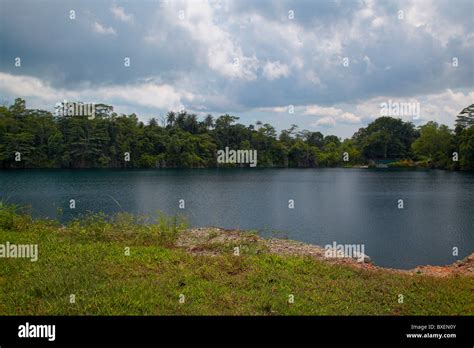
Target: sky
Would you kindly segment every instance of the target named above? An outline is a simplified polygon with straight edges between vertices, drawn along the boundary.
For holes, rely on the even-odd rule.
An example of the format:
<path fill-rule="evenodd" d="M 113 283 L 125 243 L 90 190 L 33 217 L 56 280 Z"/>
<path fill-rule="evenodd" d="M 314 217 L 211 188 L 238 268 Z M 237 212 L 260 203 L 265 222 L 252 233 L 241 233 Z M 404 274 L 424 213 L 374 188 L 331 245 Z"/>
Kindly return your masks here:
<path fill-rule="evenodd" d="M 118 1 L 0 0 L 0 104 L 11 104 L 17 96 L 26 99 L 28 108 L 40 108 L 53 111 L 55 104 L 64 100 L 112 104 L 118 113 L 136 113 L 143 122 L 153 117 L 160 119 L 170 110 L 187 110 L 200 116 L 229 114 L 238 116 L 243 124 L 270 123 L 280 130 L 296 123 L 300 128 L 347 138 L 382 114 L 383 105 L 417 105 L 420 112 L 390 110 L 390 115 L 421 125 L 430 120 L 453 126 L 456 115 L 465 107 L 474 103 L 474 0 L 429 1 L 315 0 L 294 1 L 262 0 L 211 1 L 199 0 L 176 1 L 168 0 Z"/>

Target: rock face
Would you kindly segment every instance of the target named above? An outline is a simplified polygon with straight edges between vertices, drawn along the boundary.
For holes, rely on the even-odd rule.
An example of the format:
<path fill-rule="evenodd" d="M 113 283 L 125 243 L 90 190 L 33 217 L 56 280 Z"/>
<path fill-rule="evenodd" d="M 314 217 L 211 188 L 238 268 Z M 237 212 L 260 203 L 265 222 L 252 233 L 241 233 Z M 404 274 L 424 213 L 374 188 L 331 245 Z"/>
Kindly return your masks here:
<path fill-rule="evenodd" d="M 421 274 L 430 276 L 441 277 L 459 274 L 474 276 L 474 253 L 464 259 L 447 266 L 433 266 L 427 265 L 417 267 L 411 270 L 403 270 L 379 267 L 372 264 L 369 256 L 359 251 L 354 251 L 350 254 L 346 254 L 340 250 L 335 250 L 336 257 L 328 257 L 327 250 L 320 246 L 307 244 L 300 242 L 291 240 L 271 238 L 272 239 L 265 239 L 253 233 L 235 230 L 227 230 L 219 228 L 212 227 L 208 228 L 198 228 L 188 229 L 179 236 L 175 246 L 186 249 L 189 252 L 194 254 L 217 255 L 227 252 L 231 252 L 236 246 L 242 249 L 243 254 L 250 252 L 255 254 L 262 253 L 269 253 L 281 255 L 296 256 L 308 256 L 325 262 L 349 265 L 353 267 L 371 270 L 380 270 L 384 271 L 417 275 Z"/>

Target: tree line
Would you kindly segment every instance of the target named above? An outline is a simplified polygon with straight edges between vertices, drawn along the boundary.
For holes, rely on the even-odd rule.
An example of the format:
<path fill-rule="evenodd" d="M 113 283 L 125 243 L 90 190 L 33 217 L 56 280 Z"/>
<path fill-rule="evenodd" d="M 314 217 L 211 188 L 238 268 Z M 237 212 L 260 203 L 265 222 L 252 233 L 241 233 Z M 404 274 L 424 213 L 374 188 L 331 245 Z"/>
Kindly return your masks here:
<path fill-rule="evenodd" d="M 386 116 L 378 117 L 366 127 L 360 129 L 350 138 L 342 140 L 336 136 L 300 129 L 295 125 L 278 133 L 272 125 L 260 122 L 248 126 L 238 123 L 239 118 L 226 114 L 215 118 L 209 114 L 201 122 L 196 115 L 188 112 L 170 112 L 159 122 L 154 117 L 145 124 L 134 114 L 126 115 L 114 113 L 112 106 L 101 104 L 96 106 L 95 117 L 79 116 L 58 116 L 48 111 L 26 108 L 25 100 L 17 98 L 11 106 L 0 106 L 0 168 L 163 168 L 167 167 L 196 168 L 223 166 L 216 161 L 217 150 L 226 148 L 258 150 L 258 167 L 323 167 L 371 165 L 380 161 L 392 162 L 393 166 L 411 166 L 457 170 L 474 170 L 474 104 L 467 107 L 457 115 L 455 130 L 432 121 L 417 128 L 410 122 Z M 127 152 L 130 158 L 125 158 Z"/>

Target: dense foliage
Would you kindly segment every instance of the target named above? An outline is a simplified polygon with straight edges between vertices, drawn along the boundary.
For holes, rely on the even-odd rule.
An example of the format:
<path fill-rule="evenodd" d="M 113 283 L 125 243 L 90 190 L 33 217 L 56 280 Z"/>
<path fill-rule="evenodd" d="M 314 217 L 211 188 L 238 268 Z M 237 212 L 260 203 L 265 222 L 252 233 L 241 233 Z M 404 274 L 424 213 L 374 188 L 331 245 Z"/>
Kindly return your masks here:
<path fill-rule="evenodd" d="M 247 126 L 237 123 L 239 118 L 226 114 L 215 119 L 210 115 L 200 122 L 195 114 L 169 112 L 161 123 L 152 118 L 146 125 L 135 115 L 119 115 L 113 111 L 113 107 L 104 104 L 96 105 L 95 117 L 79 116 L 56 116 L 47 111 L 26 108 L 24 100 L 17 98 L 12 106 L 0 106 L 0 168 L 146 168 L 169 167 L 218 167 L 216 151 L 227 147 L 234 149 L 258 150 L 258 167 L 318 167 L 372 164 L 380 160 L 395 160 L 399 163 L 437 168 L 474 170 L 474 104 L 464 109 L 458 116 L 454 132 L 446 126 L 431 122 L 416 129 L 412 123 L 389 117 L 380 117 L 364 128 L 359 129 L 352 138 L 341 141 L 337 136 L 304 130 L 298 131 L 296 124 L 278 134 L 272 125 L 259 123 Z M 458 160 L 453 160 L 453 152 L 460 154 Z M 130 154 L 129 162 L 125 157 L 126 152 Z"/>

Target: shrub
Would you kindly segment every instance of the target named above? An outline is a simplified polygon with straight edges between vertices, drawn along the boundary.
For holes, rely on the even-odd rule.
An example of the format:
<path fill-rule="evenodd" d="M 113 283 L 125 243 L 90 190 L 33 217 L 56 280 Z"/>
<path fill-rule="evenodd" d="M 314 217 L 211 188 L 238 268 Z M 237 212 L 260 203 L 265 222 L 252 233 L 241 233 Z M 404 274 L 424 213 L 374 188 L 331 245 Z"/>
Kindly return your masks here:
<path fill-rule="evenodd" d="M 7 230 L 17 231 L 25 229 L 30 224 L 32 219 L 29 215 L 23 214 L 19 214 L 18 211 L 22 209 L 17 205 L 12 204 L 10 205 L 0 202 L 0 229 Z"/>
<path fill-rule="evenodd" d="M 179 233 L 183 231 L 187 228 L 187 222 L 184 217 L 178 216 L 168 216 L 162 213 L 158 212 L 157 225 L 154 225 L 158 228 L 159 244 L 165 246 L 172 246 L 175 242 L 177 238 Z"/>

